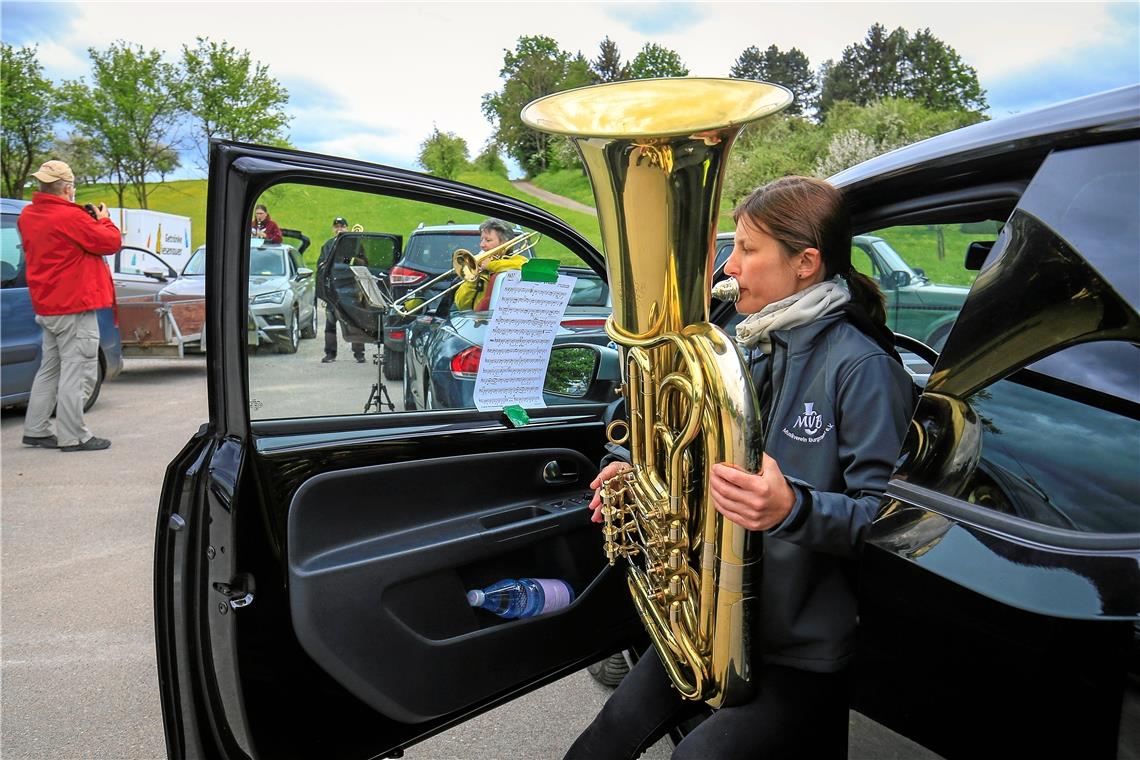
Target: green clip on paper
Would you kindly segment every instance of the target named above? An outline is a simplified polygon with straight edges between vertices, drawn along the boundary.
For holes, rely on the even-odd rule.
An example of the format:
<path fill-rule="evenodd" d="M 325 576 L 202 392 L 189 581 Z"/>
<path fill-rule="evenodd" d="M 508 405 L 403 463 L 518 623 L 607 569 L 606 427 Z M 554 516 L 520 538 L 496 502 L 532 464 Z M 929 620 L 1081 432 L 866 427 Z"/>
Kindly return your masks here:
<path fill-rule="evenodd" d="M 527 425 L 530 421 L 529 417 L 524 408 L 516 404 L 504 407 L 503 412 L 511 426 L 517 428 Z"/>
<path fill-rule="evenodd" d="M 558 270 L 560 263 L 558 259 L 536 258 L 528 261 L 521 266 L 521 280 L 535 282 L 556 282 L 558 278 Z"/>

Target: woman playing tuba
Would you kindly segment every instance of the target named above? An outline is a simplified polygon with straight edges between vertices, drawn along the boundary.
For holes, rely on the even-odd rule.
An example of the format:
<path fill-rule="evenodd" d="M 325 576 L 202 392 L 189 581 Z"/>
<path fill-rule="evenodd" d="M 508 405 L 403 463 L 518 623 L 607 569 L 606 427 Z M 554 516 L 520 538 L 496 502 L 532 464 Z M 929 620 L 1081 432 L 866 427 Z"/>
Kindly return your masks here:
<path fill-rule="evenodd" d="M 822 180 L 787 176 L 755 191 L 734 210 L 735 246 L 724 271 L 738 282 L 737 311 L 749 315 L 737 328 L 737 342 L 751 370 L 767 435 L 760 471 L 754 473 L 723 464 L 713 464 L 708 486 L 714 507 L 726 519 L 764 537 L 764 571 L 760 581 L 759 620 L 750 628 L 754 692 L 746 702 L 717 710 L 678 745 L 673 758 L 780 757 L 846 757 L 848 721 L 847 676 L 856 624 L 856 601 L 848 569 L 875 514 L 900 448 L 910 415 L 911 383 L 893 348 L 877 284 L 852 268 L 848 217 L 840 192 Z M 684 698 L 672 685 L 656 649 L 648 650 L 567 754 L 567 758 L 632 758 L 704 706 Z M 612 462 L 591 485 L 597 489 L 628 465 Z M 593 522 L 602 522 L 602 501 L 597 492 L 592 502 Z"/>

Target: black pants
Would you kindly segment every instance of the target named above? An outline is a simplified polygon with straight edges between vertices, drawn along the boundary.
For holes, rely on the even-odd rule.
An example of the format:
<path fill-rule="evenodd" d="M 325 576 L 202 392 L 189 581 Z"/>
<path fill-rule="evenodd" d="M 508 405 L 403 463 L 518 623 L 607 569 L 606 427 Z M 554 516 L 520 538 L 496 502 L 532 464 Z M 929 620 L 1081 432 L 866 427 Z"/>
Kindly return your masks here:
<path fill-rule="evenodd" d="M 325 340 L 324 349 L 325 355 L 335 357 L 337 354 L 338 343 L 337 338 L 337 322 L 335 311 L 330 307 L 326 305 L 325 314 L 326 319 L 324 336 Z M 359 358 L 364 357 L 364 343 L 352 343 L 351 347 L 354 357 Z"/>
<path fill-rule="evenodd" d="M 733 758 L 768 760 L 775 758 L 846 758 L 848 721 L 848 691 L 846 673 L 816 673 L 780 666 L 764 664 L 755 673 L 757 692 L 752 700 L 744 705 L 716 710 L 675 748 L 672 759 L 718 760 Z M 684 700 L 672 686 L 655 650 L 650 649 L 629 673 L 588 728 L 574 743 L 566 755 L 567 760 L 626 760 L 636 757 L 666 734 L 670 728 L 706 709 L 702 704 Z"/>

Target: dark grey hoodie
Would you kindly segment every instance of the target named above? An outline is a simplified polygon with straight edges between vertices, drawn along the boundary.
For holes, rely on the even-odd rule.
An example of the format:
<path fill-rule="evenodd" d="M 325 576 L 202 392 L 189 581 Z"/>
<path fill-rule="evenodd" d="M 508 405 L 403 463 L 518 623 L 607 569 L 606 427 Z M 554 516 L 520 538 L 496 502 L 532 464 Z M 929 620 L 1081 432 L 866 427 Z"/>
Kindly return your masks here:
<path fill-rule="evenodd" d="M 765 451 L 774 458 L 797 492 L 796 504 L 784 522 L 765 533 L 760 615 L 754 640 L 764 661 L 812 671 L 831 672 L 844 668 L 852 654 L 857 612 L 852 572 L 866 530 L 875 515 L 902 444 L 912 410 L 912 381 L 899 363 L 837 311 L 806 325 L 772 333 L 772 355 L 746 351 L 756 387 L 770 410 L 767 416 Z M 770 371 L 771 396 L 762 391 Z"/>

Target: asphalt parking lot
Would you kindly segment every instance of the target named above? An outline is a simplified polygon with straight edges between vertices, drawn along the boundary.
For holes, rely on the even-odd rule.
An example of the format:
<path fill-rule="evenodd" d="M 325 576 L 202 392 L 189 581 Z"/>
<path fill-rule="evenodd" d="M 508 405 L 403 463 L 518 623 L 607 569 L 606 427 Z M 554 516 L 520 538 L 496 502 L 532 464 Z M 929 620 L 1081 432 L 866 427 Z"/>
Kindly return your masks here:
<path fill-rule="evenodd" d="M 0 685 L 0 756 L 8 760 L 95 758 L 142 760 L 165 757 L 154 649 L 151 568 L 156 509 L 166 465 L 207 417 L 205 359 L 193 357 L 180 360 L 127 358 L 123 375 L 104 386 L 97 404 L 86 417 L 91 431 L 114 442 L 106 452 L 65 453 L 21 446 L 23 409 L 5 409 L 0 417 Z M 581 671 L 410 749 L 405 757 L 435 760 L 477 758 L 559 758 L 602 705 L 609 692 Z M 315 340 L 304 340 L 297 355 L 258 354 L 250 358 L 255 381 L 283 405 L 278 411 L 304 411 L 306 385 L 321 371 L 338 386 L 346 412 L 360 412 L 377 369 L 374 364 L 355 365 L 348 346 L 342 344 L 337 364 L 320 364 L 322 333 Z M 852 758 L 930 758 L 936 756 L 852 714 Z M 647 752 L 646 759 L 668 758 L 672 745 L 665 739 Z M 398 410 L 403 403 L 398 382 L 388 384 Z"/>

